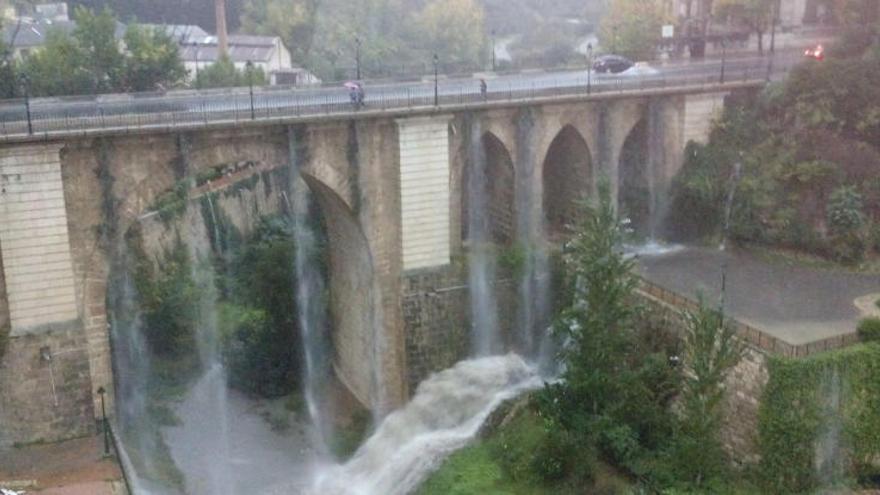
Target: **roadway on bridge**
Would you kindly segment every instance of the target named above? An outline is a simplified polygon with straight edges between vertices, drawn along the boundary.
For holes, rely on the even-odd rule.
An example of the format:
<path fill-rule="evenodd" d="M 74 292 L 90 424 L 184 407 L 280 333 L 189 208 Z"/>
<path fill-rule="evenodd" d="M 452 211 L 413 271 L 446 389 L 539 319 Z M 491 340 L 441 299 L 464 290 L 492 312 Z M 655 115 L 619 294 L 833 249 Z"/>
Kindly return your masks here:
<path fill-rule="evenodd" d="M 799 345 L 838 335 L 854 332 L 861 314 L 854 304 L 855 298 L 880 291 L 880 278 L 875 274 L 863 274 L 831 269 L 808 267 L 785 260 L 761 256 L 752 251 L 733 249 L 723 252 L 717 249 L 690 247 L 658 256 L 643 256 L 639 258 L 639 271 L 647 279 L 679 294 L 694 298 L 701 292 L 710 302 L 718 303 L 721 292 L 722 266 L 727 266 L 725 307 L 734 317 L 791 344 Z"/>
<path fill-rule="evenodd" d="M 478 106 L 513 100 L 527 100 L 539 97 L 577 96 L 592 93 L 620 92 L 700 85 L 716 85 L 721 82 L 751 81 L 783 77 L 792 66 L 803 59 L 800 50 L 786 50 L 767 57 L 751 55 L 656 65 L 627 74 L 601 74 L 580 70 L 544 71 L 497 75 L 488 73 L 464 78 L 438 78 L 436 89 L 432 75 L 417 81 L 372 83 L 364 82 L 366 106 L 359 110 L 350 102 L 348 90 L 341 85 L 310 89 L 279 87 L 249 88 L 196 91 L 192 90 L 174 91 L 162 94 L 132 94 L 30 99 L 28 108 L 23 99 L 0 102 L 0 139 L 26 138 L 31 134 L 41 137 L 86 131 L 159 127 L 195 127 L 212 123 L 232 123 L 255 120 L 313 117 L 331 115 L 348 116 L 360 112 L 405 110 L 468 105 Z M 479 77 L 487 80 L 487 94 L 480 94 Z M 28 109 L 30 113 L 30 129 L 28 125 Z"/>

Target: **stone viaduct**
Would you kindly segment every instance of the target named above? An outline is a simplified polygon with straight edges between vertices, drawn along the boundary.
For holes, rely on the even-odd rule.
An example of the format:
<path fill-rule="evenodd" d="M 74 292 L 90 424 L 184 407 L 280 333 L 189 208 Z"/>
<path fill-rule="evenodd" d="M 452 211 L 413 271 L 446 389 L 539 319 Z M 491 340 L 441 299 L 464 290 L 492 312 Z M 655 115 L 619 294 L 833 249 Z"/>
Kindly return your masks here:
<path fill-rule="evenodd" d="M 573 200 L 593 194 L 597 177 L 606 174 L 620 203 L 649 192 L 656 204 L 633 206 L 632 217 L 646 216 L 635 210 L 662 208 L 663 194 L 680 165 L 686 142 L 705 140 L 713 117 L 731 91 L 757 86 L 761 83 L 730 83 L 695 89 L 667 88 L 623 93 L 584 95 L 417 110 L 367 110 L 342 118 L 328 116 L 182 130 L 168 129 L 8 140 L 0 146 L 0 292 L 0 325 L 6 348 L 0 360 L 0 445 L 41 440 L 50 441 L 92 432 L 101 411 L 97 388 L 107 388 L 108 410 L 112 410 L 113 371 L 107 302 L 113 243 L 163 193 L 180 180 L 216 165 L 248 160 L 270 168 L 297 165 L 324 215 L 329 239 L 331 310 L 334 320 L 335 369 L 339 377 L 364 404 L 374 399 L 365 367 L 380 338 L 381 370 L 388 406 L 402 403 L 425 374 L 453 363 L 465 351 L 467 311 L 465 282 L 455 267 L 463 251 L 469 141 L 476 133 L 485 154 L 492 228 L 498 241 L 510 242 L 518 228 L 533 229 L 528 235 L 544 239 L 558 232 L 570 217 Z M 517 223 L 515 208 L 529 208 L 534 222 Z"/>

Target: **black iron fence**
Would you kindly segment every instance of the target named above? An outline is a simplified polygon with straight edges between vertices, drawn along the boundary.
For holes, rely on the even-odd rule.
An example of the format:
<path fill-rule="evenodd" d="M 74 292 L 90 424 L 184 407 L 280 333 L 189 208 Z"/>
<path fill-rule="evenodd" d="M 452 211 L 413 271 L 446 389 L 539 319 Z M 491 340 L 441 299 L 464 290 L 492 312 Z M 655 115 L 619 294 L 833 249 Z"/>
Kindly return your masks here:
<path fill-rule="evenodd" d="M 308 89 L 285 87 L 246 88 L 98 96 L 94 97 L 24 99 L 0 101 L 0 141 L 56 137 L 89 133 L 124 132 L 146 129 L 182 129 L 270 120 L 293 120 L 331 116 L 348 117 L 363 113 L 399 113 L 471 106 L 483 106 L 523 101 L 633 92 L 657 89 L 692 88 L 696 91 L 724 83 L 750 82 L 757 83 L 784 75 L 793 61 L 763 58 L 733 63 L 727 67 L 717 64 L 675 66 L 659 71 L 649 68 L 637 68 L 634 75 L 600 75 L 586 70 L 551 73 L 528 73 L 488 80 L 485 93 L 474 78 L 427 80 L 412 83 L 366 84 L 364 104 L 355 103 L 345 87 Z"/>

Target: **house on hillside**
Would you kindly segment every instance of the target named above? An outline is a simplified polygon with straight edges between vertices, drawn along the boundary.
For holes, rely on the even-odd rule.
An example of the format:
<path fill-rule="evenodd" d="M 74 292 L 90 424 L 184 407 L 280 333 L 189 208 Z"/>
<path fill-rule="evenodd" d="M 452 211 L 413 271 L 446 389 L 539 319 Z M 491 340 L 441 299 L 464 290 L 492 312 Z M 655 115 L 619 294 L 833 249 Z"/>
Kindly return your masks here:
<path fill-rule="evenodd" d="M 290 53 L 278 36 L 228 35 L 228 55 L 238 70 L 244 69 L 248 62 L 263 70 L 269 79 L 270 84 L 303 85 L 317 84 L 321 81 L 308 71 L 292 65 Z M 150 25 L 155 28 L 162 29 L 178 43 L 181 58 L 189 74 L 190 79 L 195 78 L 199 71 L 215 63 L 219 57 L 219 43 L 217 37 L 206 32 L 198 26 L 188 25 Z"/>

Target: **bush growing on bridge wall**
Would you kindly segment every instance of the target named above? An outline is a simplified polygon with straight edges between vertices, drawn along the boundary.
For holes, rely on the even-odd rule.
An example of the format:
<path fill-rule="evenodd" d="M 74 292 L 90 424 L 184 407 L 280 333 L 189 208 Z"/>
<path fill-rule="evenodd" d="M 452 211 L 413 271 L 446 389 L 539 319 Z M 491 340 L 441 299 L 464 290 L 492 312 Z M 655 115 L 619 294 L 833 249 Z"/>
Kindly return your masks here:
<path fill-rule="evenodd" d="M 841 433 L 840 440 L 844 459 L 842 464 L 844 476 L 866 479 L 880 475 L 876 460 L 880 454 L 880 343 L 868 343 L 803 359 L 772 357 L 768 360 L 769 380 L 763 395 L 759 413 L 759 446 L 762 458 L 760 466 L 761 478 L 767 493 L 806 493 L 820 486 L 821 478 L 816 465 L 816 448 L 828 424 L 828 410 L 827 384 L 836 372 L 840 380 L 840 408 L 830 413 L 841 419 Z"/>

